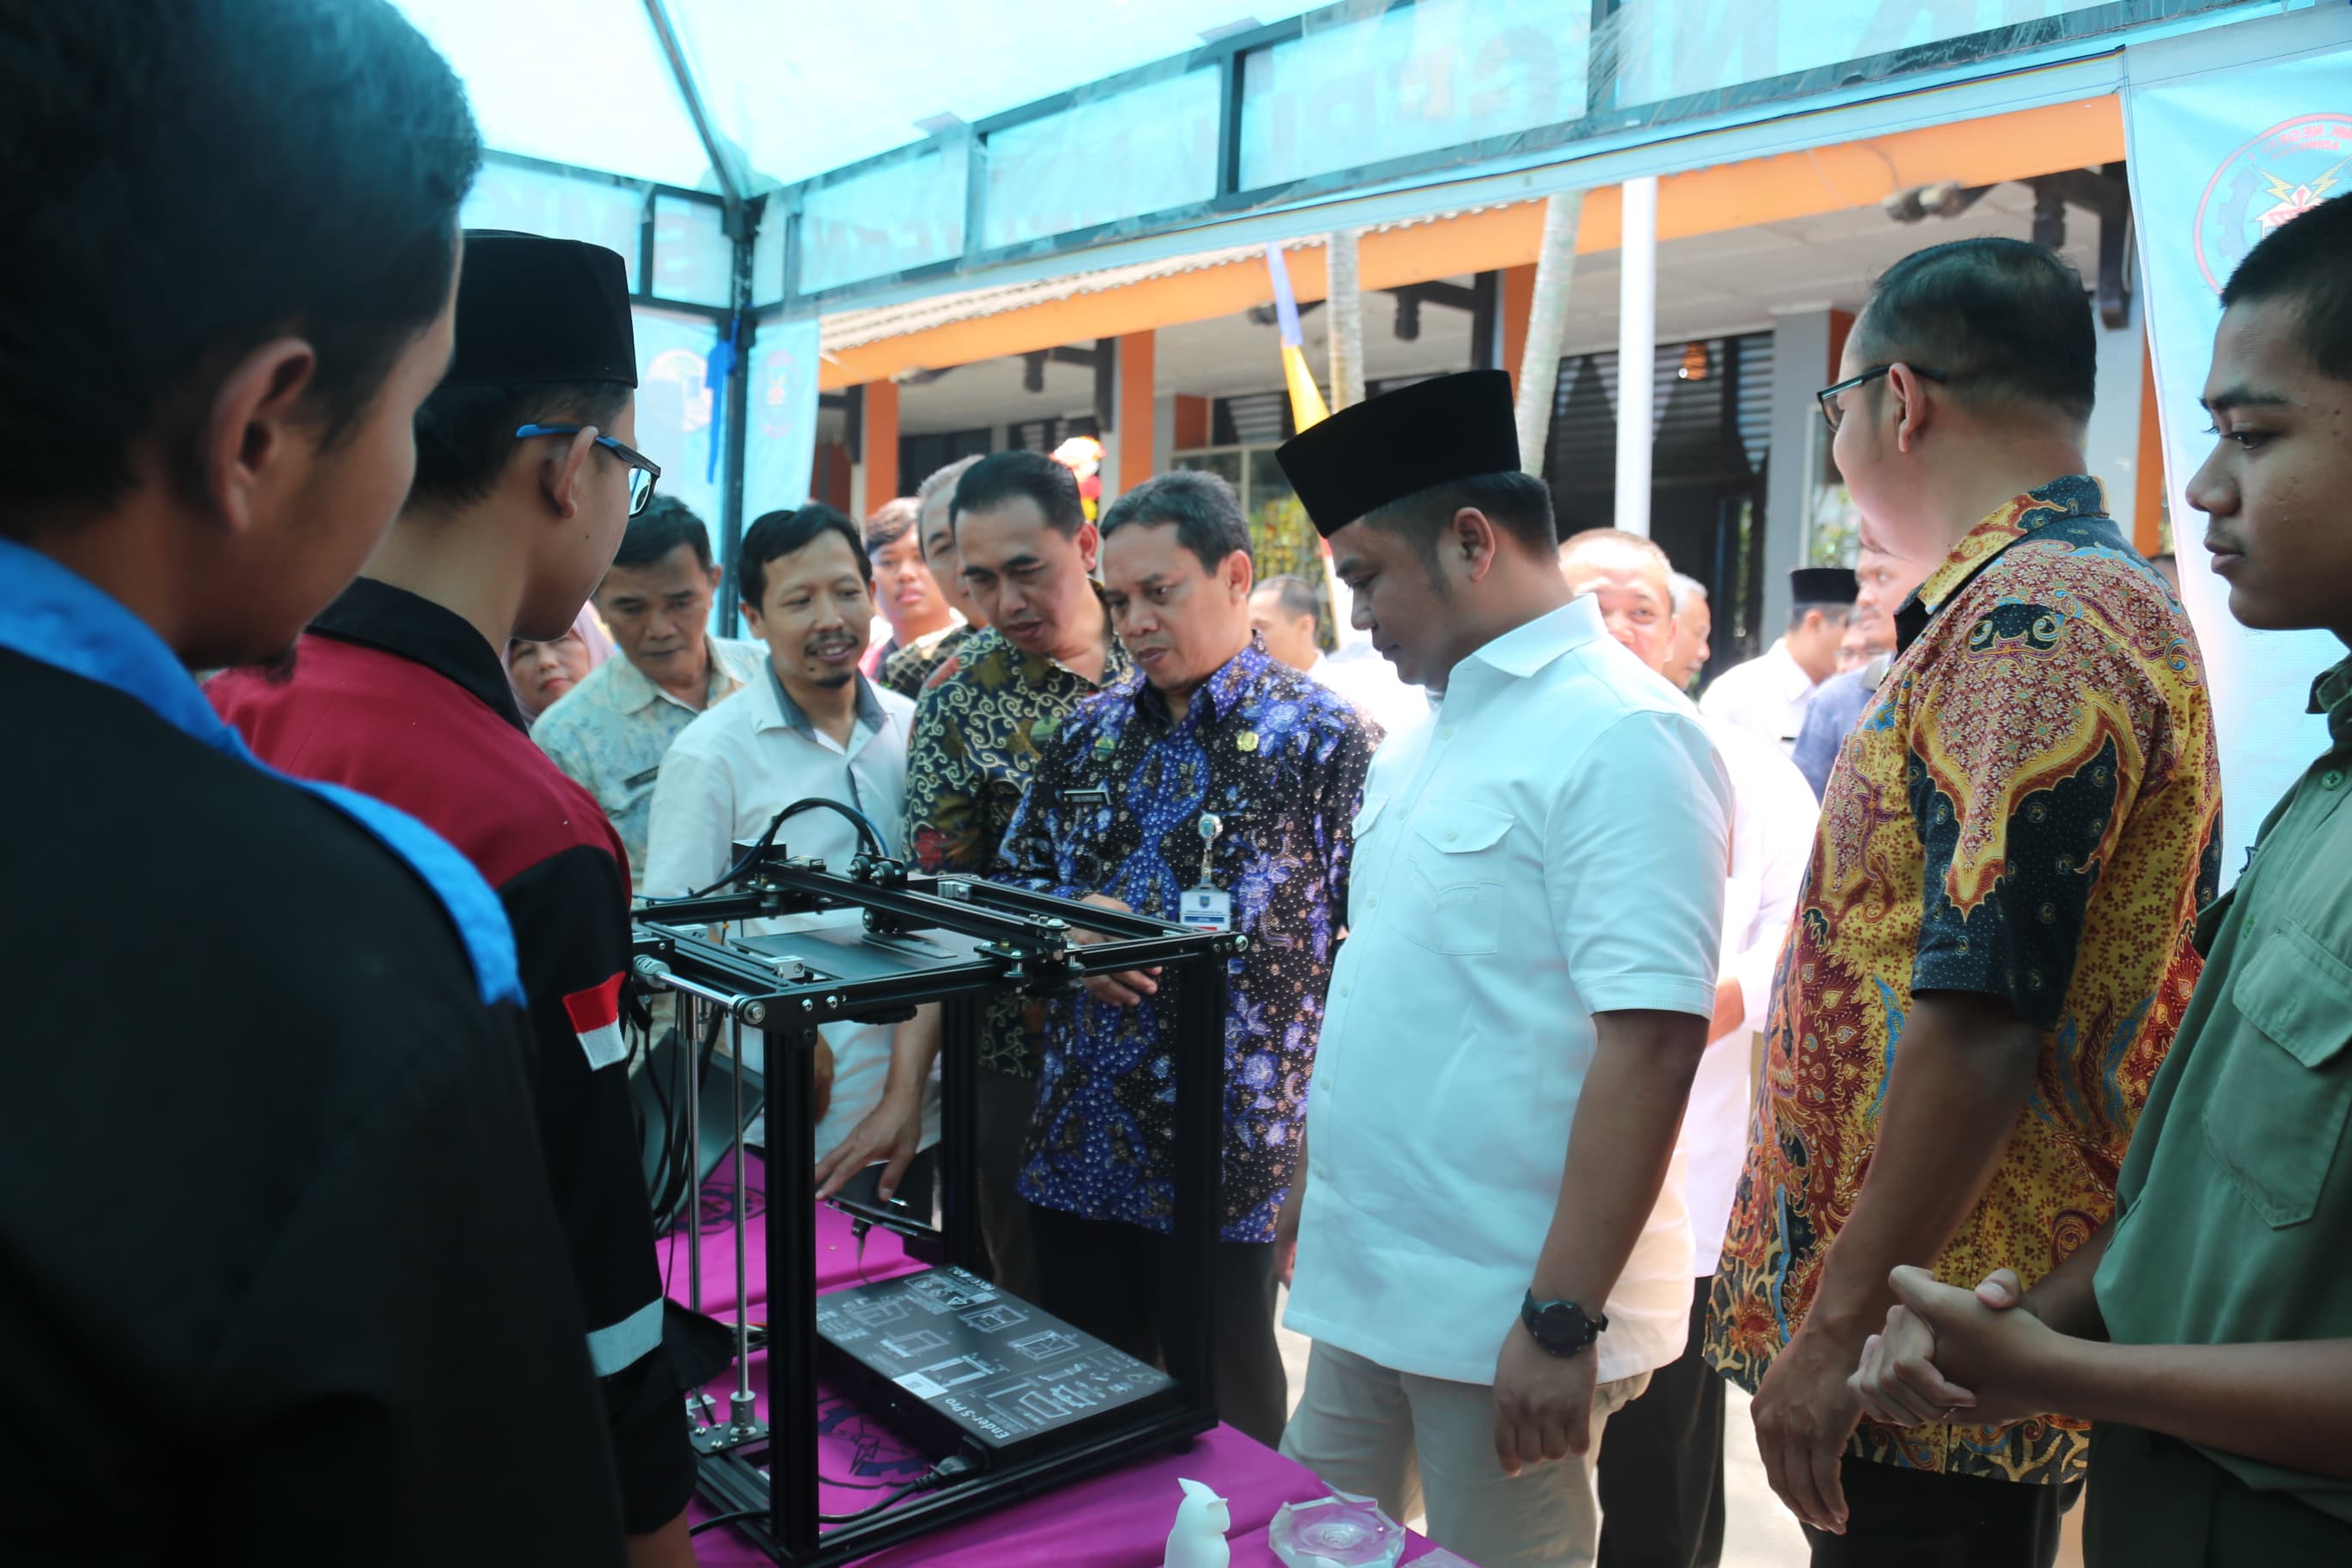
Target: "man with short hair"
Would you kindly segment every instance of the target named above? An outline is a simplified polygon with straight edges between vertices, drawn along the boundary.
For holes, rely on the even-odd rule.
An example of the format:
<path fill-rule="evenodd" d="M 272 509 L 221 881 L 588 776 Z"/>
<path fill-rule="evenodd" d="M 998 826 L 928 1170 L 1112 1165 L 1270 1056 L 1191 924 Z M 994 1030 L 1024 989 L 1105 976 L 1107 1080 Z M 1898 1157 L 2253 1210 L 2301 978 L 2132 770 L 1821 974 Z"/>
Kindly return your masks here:
<path fill-rule="evenodd" d="M 1098 695 L 1082 700 L 1050 739 L 997 859 L 997 879 L 1066 898 L 1244 932 L 1250 946 L 1231 968 L 1217 1258 L 1211 1288 L 1213 1394 L 1221 1418 L 1264 1444 L 1278 1442 L 1287 1409 L 1286 1382 L 1273 1325 L 1278 1271 L 1274 1223 L 1292 1178 L 1332 952 L 1345 904 L 1350 830 L 1378 731 L 1339 696 L 1269 657 L 1252 638 L 1250 532 L 1232 488 L 1212 473 L 1178 470 L 1144 482 L 1107 509 L 1100 522 L 1106 595 L 1115 628 L 1135 668 Z M 1086 994 L 1053 1004 L 1019 1186 L 1030 1204 L 1045 1308 L 1130 1353 L 1156 1360 L 1181 1262 L 1168 1245 L 1173 1213 L 1173 1107 L 1164 1095 L 1172 1014 L 1155 973 L 1131 973 L 1089 980 Z"/>
<path fill-rule="evenodd" d="M 899 497 L 887 502 L 867 520 L 864 531 L 865 551 L 873 567 L 876 605 L 889 629 L 888 637 L 869 647 L 859 664 L 860 674 L 870 679 L 879 679 L 887 660 L 900 652 L 933 646 L 957 625 L 954 616 L 923 556 L 917 525 L 920 504 L 917 497 Z"/>
<path fill-rule="evenodd" d="M 916 532 L 921 557 L 956 622 L 929 645 L 901 648 L 883 665 L 883 685 L 912 700 L 919 698 L 927 682 L 972 632 L 985 626 L 985 619 L 969 595 L 956 551 L 950 508 L 956 483 L 981 458 L 973 455 L 947 465 L 927 477 L 918 488 Z"/>
<path fill-rule="evenodd" d="M 1692 694 L 1711 656 L 1712 615 L 1707 588 L 1695 578 L 1675 571 L 1670 574 L 1674 613 L 1677 625 L 1675 638 L 1661 673 L 1678 690 Z"/>
<path fill-rule="evenodd" d="M 1315 639 L 1319 610 L 1314 589 L 1305 579 L 1286 574 L 1268 578 L 1253 591 L 1249 619 L 1271 656 L 1341 695 L 1385 732 L 1394 732 L 1427 716 L 1429 709 L 1426 692 L 1400 681 L 1386 660 L 1378 658 L 1341 661 L 1325 656 Z"/>
<path fill-rule="evenodd" d="M 2061 257 L 2021 241 L 1978 237 L 1915 252 L 1885 273 L 1847 342 L 1838 383 L 1822 393 L 1838 461 L 1874 549 L 1937 563 L 1897 620 L 1903 650 L 1832 777 L 1809 882 L 1775 980 L 1763 1091 L 1710 1318 L 1709 1354 L 1717 1368 L 1756 1393 L 1752 1412 L 1768 1479 L 1805 1525 L 1817 1565 L 1936 1561 L 2048 1564 L 2057 1550 L 2061 1489 L 2084 1474 L 2084 1426 L 2058 1414 L 1994 1426 L 1968 1418 L 1910 1435 L 1867 1424 L 1847 1381 L 1891 1304 L 1890 1269 L 1932 1259 L 1940 1278 L 1972 1281 L 2005 1266 L 2030 1283 L 2049 1271 L 2113 1213 L 2115 1176 L 2199 965 L 2187 934 L 2218 872 L 2219 777 L 2208 699 L 2189 621 L 2105 512 L 2099 481 L 2083 473 L 2083 432 L 2093 404 L 2096 331 L 2082 280 Z"/>
<path fill-rule="evenodd" d="M 1708 685 L 1699 700 L 1700 711 L 1717 721 L 1742 727 L 1778 743 L 1784 757 L 1791 752 L 1812 693 L 1835 672 L 1839 647 L 1851 617 L 1856 592 L 1855 573 L 1844 567 L 1800 567 L 1790 572 L 1793 603 L 1788 631 L 1759 657 L 1725 671 Z"/>
<path fill-rule="evenodd" d="M 16 968 L 0 1110 L 0 1553 L 13 1562 L 402 1565 L 621 1564 L 621 1512 L 572 1279 L 534 1131 L 511 930 L 482 876 L 416 820 L 376 801 L 259 767 L 186 671 L 278 659 L 378 546 L 410 485 L 415 413 L 449 363 L 460 206 L 481 154 L 460 83 L 418 32 L 382 0 L 121 0 L 105 5 L 11 5 L 0 31 L 0 142 L 15 161 L 70 148 L 12 182 L 0 247 L 0 434 L 23 461 L 0 507 L 0 685 L 26 737 L 0 764 L 7 899 L 0 940 Z"/>
<path fill-rule="evenodd" d="M 915 704 L 895 693 L 877 690 L 857 668 L 874 617 L 874 569 L 857 529 L 840 511 L 815 503 L 760 517 L 745 533 L 733 574 L 746 624 L 767 647 L 765 668 L 742 693 L 691 721 L 667 752 L 652 802 L 644 891 L 653 898 L 681 897 L 716 884 L 737 858 L 737 847 L 760 840 L 779 811 L 810 798 L 839 801 L 872 821 L 891 854 L 903 853 L 906 756 Z M 908 1049 L 896 1052 L 890 1026 L 844 1021 L 822 1028 L 833 1074 L 814 1140 L 819 1184 L 835 1185 L 880 1160 L 884 1195 L 896 1192 L 921 1150 L 937 1139 L 937 1097 L 920 1040 L 899 1029 Z M 778 841 L 836 868 L 846 867 L 860 847 L 854 823 L 835 812 L 800 814 L 783 826 Z M 842 922 L 836 917 L 810 917 L 747 927 L 756 933 Z M 910 1184 L 908 1202 L 929 1213 L 928 1163 Z"/>
<path fill-rule="evenodd" d="M 2013 1269 L 1996 1270 L 1969 1293 L 1966 1276 L 1897 1269 L 1895 1307 L 1854 1383 L 1872 1415 L 1901 1426 L 1932 1424 L 1958 1408 L 1988 1426 L 2055 1407 L 2094 1421 L 2084 1551 L 2092 1568 L 2241 1568 L 2352 1561 L 2352 1300 L 2342 1241 L 2352 1226 L 2352 1164 L 2342 1150 L 2352 1096 L 2352 903 L 2344 868 L 2352 858 L 2352 659 L 2315 681 L 2309 710 L 2326 715 L 2326 748 L 2273 812 L 2234 889 L 2198 921 L 2206 964 L 2123 1165 L 2116 1217 L 2027 1291 Z M 2338 196 L 2282 224 L 2256 245 L 2230 278 L 2203 397 L 2219 439 L 2186 489 L 2236 619 L 2255 630 L 2325 629 L 2352 647 L 2352 447 L 2343 437 L 2352 394 L 2352 204 Z"/>
<path fill-rule="evenodd" d="M 1279 448 L 1279 460 L 1353 593 L 1353 617 L 1405 679 L 1444 692 L 1433 719 L 1384 745 L 1373 760 L 1354 831 L 1346 942 L 1333 969 L 1302 1157 L 1276 1235 L 1299 1239 L 1288 1324 L 1317 1341 L 1284 1450 L 1337 1488 L 1374 1497 L 1397 1518 L 1425 1509 L 1431 1536 L 1486 1568 L 1528 1568 L 1590 1559 L 1599 1524 L 1591 1466 L 1604 1422 L 1680 1351 L 1689 1313 L 1692 1247 L 1675 1141 L 1715 1005 L 1729 799 L 1716 755 L 1690 709 L 1611 637 L 1591 599 L 1571 601 L 1559 570 L 1549 489 L 1520 468 L 1509 379 L 1495 370 L 1424 380 L 1339 412 Z"/>
<path fill-rule="evenodd" d="M 591 1360 L 604 1394 L 633 1565 L 692 1563 L 684 1512 L 695 1488 L 696 1458 L 678 1411 L 687 1388 L 665 1350 L 663 1294 L 618 1024 L 630 941 L 629 896 L 619 840 L 585 794 L 531 743 L 504 670 L 503 651 L 514 637 L 544 638 L 569 629 L 634 510 L 650 498 L 656 468 L 632 449 L 636 371 L 625 268 L 617 253 L 577 241 L 478 230 L 468 234 L 449 372 L 416 414 L 417 467 L 407 505 L 360 578 L 310 624 L 291 674 L 232 670 L 210 682 L 206 697 L 267 763 L 381 798 L 419 817 L 457 846 L 493 885 L 510 921 L 536 1047 L 532 1081 L 548 1175 L 569 1246 Z"/>
<path fill-rule="evenodd" d="M 1129 669 L 1093 575 L 1100 535 L 1085 513 L 1072 470 L 1040 453 L 1011 451 L 984 458 L 964 472 L 953 489 L 949 513 L 964 582 L 987 626 L 972 634 L 929 679 L 919 703 L 908 751 L 907 822 L 912 854 L 925 870 L 988 873 L 1046 745 L 1081 700 L 1118 682 Z M 1033 1104 L 1044 1003 L 1013 996 L 990 1004 L 983 1022 L 979 1067 L 979 1201 L 982 1234 L 996 1283 L 1015 1294 L 1034 1296 L 1037 1283 L 1026 1206 L 1015 1185 Z M 936 1026 L 936 1007 L 922 1016 Z"/>
<path fill-rule="evenodd" d="M 1714 1017 L 1683 1121 L 1679 1145 L 1687 1166 L 1685 1198 L 1696 1246 L 1689 1337 L 1681 1357 L 1654 1372 L 1648 1388 L 1612 1419 L 1596 1476 L 1603 1521 L 1596 1560 L 1601 1568 L 1710 1568 L 1720 1560 L 1726 1513 L 1723 1475 L 1724 1385 L 1703 1355 L 1706 1307 L 1745 1152 L 1751 1093 L 1751 1043 L 1762 1023 L 1770 981 L 1810 858 L 1818 812 L 1805 781 L 1769 742 L 1736 727 L 1708 722 L 1708 734 L 1727 763 L 1734 810 Z M 1612 636 L 1661 678 L 1677 640 L 1668 556 L 1653 540 L 1612 529 L 1592 529 L 1573 535 L 1559 546 L 1560 567 L 1572 594 L 1591 595 Z"/>
<path fill-rule="evenodd" d="M 589 790 L 619 833 L 627 851 L 633 887 L 643 886 L 651 799 L 670 744 L 694 718 L 757 678 L 765 658 L 761 644 L 717 637 L 707 629 L 723 571 L 713 560 L 706 525 L 683 502 L 658 494 L 643 512 L 631 519 L 617 553 L 593 598 L 623 658 L 608 659 L 550 708 L 533 726 L 532 736 L 567 774 Z"/>
<path fill-rule="evenodd" d="M 1856 566 L 1857 590 L 1849 636 L 1859 636 L 1865 658 L 1858 668 L 1835 674 L 1813 694 L 1790 756 L 1819 798 L 1824 794 L 1839 749 L 1878 691 L 1896 651 L 1895 614 L 1922 584 L 1936 563 L 1906 561 L 1865 542 L 1859 551 Z"/>

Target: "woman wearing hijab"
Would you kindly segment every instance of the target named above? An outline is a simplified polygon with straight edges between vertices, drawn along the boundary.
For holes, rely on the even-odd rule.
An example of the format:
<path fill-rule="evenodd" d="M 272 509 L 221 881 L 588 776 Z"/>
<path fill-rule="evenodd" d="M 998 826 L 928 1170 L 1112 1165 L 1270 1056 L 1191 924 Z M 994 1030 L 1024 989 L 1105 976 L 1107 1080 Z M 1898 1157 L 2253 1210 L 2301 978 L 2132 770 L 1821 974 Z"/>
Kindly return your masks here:
<path fill-rule="evenodd" d="M 505 655 L 510 686 L 527 725 L 611 656 L 614 647 L 591 608 L 583 607 L 566 635 L 548 642 L 520 638 L 510 639 Z"/>

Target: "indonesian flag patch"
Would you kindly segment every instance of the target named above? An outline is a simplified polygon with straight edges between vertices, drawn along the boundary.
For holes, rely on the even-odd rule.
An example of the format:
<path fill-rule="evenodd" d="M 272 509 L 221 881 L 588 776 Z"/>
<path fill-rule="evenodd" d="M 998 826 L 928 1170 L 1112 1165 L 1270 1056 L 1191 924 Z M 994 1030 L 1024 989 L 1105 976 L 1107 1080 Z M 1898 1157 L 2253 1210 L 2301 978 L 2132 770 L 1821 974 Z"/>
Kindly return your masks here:
<path fill-rule="evenodd" d="M 598 986 L 566 995 L 563 999 L 564 1007 L 593 1071 L 625 1060 L 628 1050 L 619 1024 L 619 1000 L 624 977 L 617 973 Z"/>

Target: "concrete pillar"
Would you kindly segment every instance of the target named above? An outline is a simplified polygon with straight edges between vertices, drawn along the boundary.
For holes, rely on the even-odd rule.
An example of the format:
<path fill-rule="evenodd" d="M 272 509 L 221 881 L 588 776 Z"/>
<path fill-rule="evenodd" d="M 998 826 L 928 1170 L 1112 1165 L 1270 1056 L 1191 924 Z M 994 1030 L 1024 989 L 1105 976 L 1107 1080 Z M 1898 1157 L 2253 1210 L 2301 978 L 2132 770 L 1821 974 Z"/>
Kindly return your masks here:
<path fill-rule="evenodd" d="M 2084 439 L 2088 471 L 2104 481 L 2108 510 L 2126 541 L 2134 540 L 2141 491 L 2142 447 L 2142 389 L 2146 357 L 2144 322 L 2137 295 L 2126 323 L 2119 329 L 2095 328 L 2097 344 L 2095 405 Z"/>
<path fill-rule="evenodd" d="M 1792 604 L 1788 572 L 1805 562 L 1810 531 L 1810 513 L 1822 469 L 1822 446 L 1827 433 L 1815 394 L 1832 380 L 1832 353 L 1843 337 L 1837 312 L 1825 301 L 1773 310 L 1773 384 L 1764 546 L 1761 558 L 1762 600 L 1757 646 L 1766 647 L 1787 625 Z M 1718 606 L 1717 625 L 1727 619 Z"/>
<path fill-rule="evenodd" d="M 1532 263 L 1502 270 L 1502 363 L 1510 374 L 1515 397 L 1524 357 L 1534 296 L 1537 267 Z"/>
<path fill-rule="evenodd" d="M 1650 531 L 1653 458 L 1655 437 L 1654 367 L 1655 342 L 1657 179 L 1645 175 L 1623 184 L 1621 252 L 1616 462 L 1614 524 L 1618 529 L 1646 537 Z"/>
<path fill-rule="evenodd" d="M 1157 472 L 1159 458 L 1153 385 L 1156 357 L 1156 332 L 1149 330 L 1118 338 L 1116 431 L 1118 458 L 1104 487 L 1105 500 L 1133 489 Z"/>
<path fill-rule="evenodd" d="M 861 460 L 853 469 L 851 517 L 859 521 L 898 494 L 899 388 L 894 381 L 885 380 L 865 384 Z"/>

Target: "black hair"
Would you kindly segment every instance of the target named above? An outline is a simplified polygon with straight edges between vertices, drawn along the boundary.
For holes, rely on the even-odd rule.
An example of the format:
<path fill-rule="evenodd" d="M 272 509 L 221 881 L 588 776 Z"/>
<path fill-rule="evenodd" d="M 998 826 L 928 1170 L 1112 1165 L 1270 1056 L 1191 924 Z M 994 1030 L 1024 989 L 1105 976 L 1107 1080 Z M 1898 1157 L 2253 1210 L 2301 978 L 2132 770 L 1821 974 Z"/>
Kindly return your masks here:
<path fill-rule="evenodd" d="M 814 502 L 797 510 L 771 511 L 758 518 L 743 536 L 736 564 L 737 589 L 743 602 L 757 608 L 763 600 L 769 563 L 803 550 L 828 531 L 839 534 L 848 544 L 862 579 L 871 587 L 872 570 L 858 527 L 846 515 L 831 507 Z"/>
<path fill-rule="evenodd" d="M 879 552 L 906 536 L 914 527 L 919 514 L 919 500 L 914 497 L 898 497 L 887 501 L 866 520 L 863 532 L 863 552 L 869 555 Z"/>
<path fill-rule="evenodd" d="M 593 426 L 603 434 L 631 403 L 635 390 L 623 382 L 595 381 L 572 384 L 445 387 L 435 390 L 419 408 L 415 422 L 416 464 L 409 502 L 445 509 L 465 506 L 484 499 L 517 450 L 516 430 L 528 424 L 574 424 Z"/>
<path fill-rule="evenodd" d="M 2271 231 L 2239 262 L 2221 297 L 2223 308 L 2279 299 L 2294 300 L 2302 305 L 2301 329 L 2295 335 L 2311 360 L 2324 374 L 2339 380 L 2352 381 L 2352 205 L 2340 196 L 2322 201 Z"/>
<path fill-rule="evenodd" d="M 1117 531 L 1133 525 L 1175 525 L 1179 544 L 1199 559 L 1206 571 L 1213 574 L 1235 552 L 1251 556 L 1250 532 L 1236 493 L 1223 479 L 1209 471 L 1179 469 L 1152 478 L 1119 498 L 1104 513 L 1098 525 L 1106 541 Z"/>
<path fill-rule="evenodd" d="M 54 4 L 32 2 L 0 11 L 0 189 L 9 194 L 0 246 L 0 448 L 21 456 L 0 532 L 21 534 L 104 510 L 132 486 L 131 446 L 151 439 L 186 474 L 183 449 L 213 402 L 202 378 L 278 334 L 299 334 L 318 353 L 307 405 L 329 445 L 345 437 L 377 397 L 394 361 L 444 310 L 457 262 L 458 207 L 480 163 L 481 144 L 460 84 L 447 64 L 387 0 L 132 0 Z"/>
<path fill-rule="evenodd" d="M 1557 548 L 1557 531 L 1549 488 L 1540 479 L 1516 469 L 1449 480 L 1389 503 L 1366 515 L 1365 522 L 1405 534 L 1418 546 L 1433 583 L 1442 582 L 1438 565 L 1441 539 L 1455 515 L 1464 509 L 1479 510 L 1503 532 L 1531 552 L 1549 554 Z"/>
<path fill-rule="evenodd" d="M 958 479 L 949 512 L 952 525 L 966 512 L 989 509 L 1023 496 L 1034 501 L 1053 527 L 1066 537 L 1076 537 L 1087 521 L 1076 476 L 1069 468 L 1047 456 L 1026 450 L 1012 450 L 983 457 Z"/>
<path fill-rule="evenodd" d="M 2046 247 L 2007 237 L 1982 237 L 1941 244 L 1910 254 L 1883 273 L 1853 331 L 1853 355 L 1869 366 L 1898 362 L 1939 372 L 1960 401 L 2026 403 L 2057 410 L 2078 426 L 2089 419 L 2095 397 L 2096 330 L 2082 279 L 2071 264 Z M 1872 383 L 1871 395 L 1883 395 L 1884 382 Z"/>
<path fill-rule="evenodd" d="M 1319 617 L 1320 605 L 1314 587 L 1303 578 L 1293 574 L 1284 574 L 1266 578 L 1255 584 L 1255 593 L 1273 592 L 1281 613 L 1291 618 Z"/>
<path fill-rule="evenodd" d="M 643 567 L 662 560 L 681 545 L 689 545 L 698 564 L 707 572 L 713 562 L 708 530 L 701 519 L 677 497 L 657 493 L 643 512 L 630 519 L 612 564 L 623 568 Z"/>

